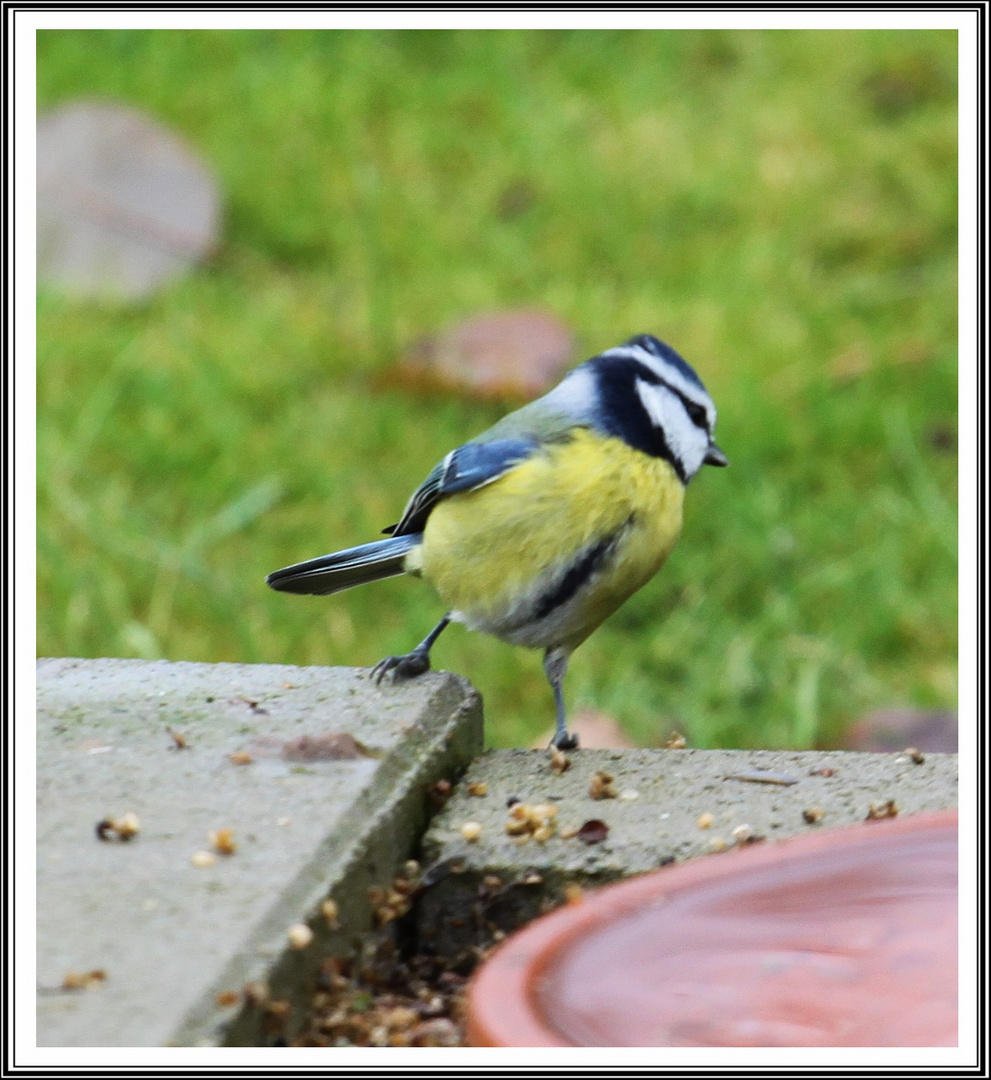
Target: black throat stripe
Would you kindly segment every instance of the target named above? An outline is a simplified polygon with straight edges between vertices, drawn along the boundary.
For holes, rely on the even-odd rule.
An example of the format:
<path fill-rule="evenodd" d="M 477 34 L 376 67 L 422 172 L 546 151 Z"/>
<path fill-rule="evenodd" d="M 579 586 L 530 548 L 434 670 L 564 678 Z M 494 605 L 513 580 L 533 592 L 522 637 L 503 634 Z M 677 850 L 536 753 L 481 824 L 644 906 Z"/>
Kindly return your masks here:
<path fill-rule="evenodd" d="M 673 390 L 654 372 L 641 362 L 627 358 L 608 358 L 608 362 L 598 364 L 596 368 L 599 395 L 602 403 L 602 411 L 598 426 L 608 434 L 620 438 L 633 448 L 654 457 L 662 458 L 671 464 L 683 484 L 688 482 L 685 467 L 669 446 L 662 428 L 656 426 L 636 392 L 637 378 L 654 385 L 663 385 Z"/>

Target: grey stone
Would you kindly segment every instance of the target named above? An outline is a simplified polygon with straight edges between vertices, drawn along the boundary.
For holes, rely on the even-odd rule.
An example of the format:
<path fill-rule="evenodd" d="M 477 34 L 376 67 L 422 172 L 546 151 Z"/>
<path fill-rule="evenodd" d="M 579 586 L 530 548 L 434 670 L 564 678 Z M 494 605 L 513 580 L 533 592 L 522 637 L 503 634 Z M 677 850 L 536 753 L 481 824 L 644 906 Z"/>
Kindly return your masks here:
<path fill-rule="evenodd" d="M 481 747 L 481 708 L 477 694 L 457 676 L 431 673 L 408 684 L 376 686 L 364 670 L 282 666 L 59 659 L 38 662 L 38 1042 L 46 1046 L 259 1044 L 268 1037 L 265 1010 L 241 1006 L 240 990 L 259 979 L 297 1011 L 305 1007 L 319 961 L 326 950 L 344 951 L 371 926 L 367 887 L 386 884 L 413 850 L 433 809 L 426 789 L 439 778 L 454 779 Z M 193 866 L 193 854 L 210 848 L 210 832 L 231 828 L 238 850 L 206 867 Z M 141 830 L 128 842 L 97 839 L 97 822 L 136 813 Z M 98 988 L 69 993 L 60 989 L 67 972 L 105 971 Z M 316 935 L 308 949 L 288 949 L 287 931 L 307 921 Z M 320 903 L 330 895 L 337 901 L 342 926 L 336 932 L 320 914 Z M 329 738 L 344 732 L 358 742 L 357 757 L 324 759 L 335 747 L 354 748 L 350 740 Z M 251 764 L 232 763 L 231 753 L 250 755 Z M 168 728 L 186 742 L 181 750 Z"/>

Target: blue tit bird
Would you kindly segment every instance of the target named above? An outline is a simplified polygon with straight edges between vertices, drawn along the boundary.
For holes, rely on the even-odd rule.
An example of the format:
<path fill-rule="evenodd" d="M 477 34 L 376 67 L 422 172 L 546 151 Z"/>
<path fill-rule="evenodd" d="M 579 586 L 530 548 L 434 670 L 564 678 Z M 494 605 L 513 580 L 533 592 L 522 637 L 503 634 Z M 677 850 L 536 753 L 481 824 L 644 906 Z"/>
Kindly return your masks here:
<path fill-rule="evenodd" d="M 430 650 L 449 622 L 458 622 L 512 644 L 544 650 L 544 668 L 555 697 L 557 723 L 552 745 L 571 750 L 578 740 L 568 733 L 562 684 L 571 655 L 601 623 L 659 571 L 680 535 L 685 487 L 702 465 L 727 466 L 727 458 L 712 439 L 717 409 L 693 368 L 670 345 L 642 334 L 577 366 L 550 392 L 505 417 L 482 434 L 447 454 L 411 496 L 398 523 L 384 530 L 388 537 L 277 570 L 265 579 L 272 589 L 321 596 L 405 573 L 431 583 L 448 610 L 437 626 L 408 654 L 384 658 L 374 669 L 374 677 L 411 678 L 430 669 Z"/>

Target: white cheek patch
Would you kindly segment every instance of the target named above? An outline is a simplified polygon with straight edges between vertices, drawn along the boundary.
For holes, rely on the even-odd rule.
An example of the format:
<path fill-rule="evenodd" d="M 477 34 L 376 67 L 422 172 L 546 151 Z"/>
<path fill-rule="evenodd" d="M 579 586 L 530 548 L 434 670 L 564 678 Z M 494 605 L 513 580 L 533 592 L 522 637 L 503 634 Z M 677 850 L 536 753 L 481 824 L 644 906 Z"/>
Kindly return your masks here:
<path fill-rule="evenodd" d="M 641 379 L 636 379 L 636 388 L 640 400 L 653 425 L 662 432 L 670 451 L 682 464 L 686 473 L 690 478 L 701 466 L 708 450 L 709 436 L 692 422 L 681 400 L 666 387 L 649 383 Z"/>

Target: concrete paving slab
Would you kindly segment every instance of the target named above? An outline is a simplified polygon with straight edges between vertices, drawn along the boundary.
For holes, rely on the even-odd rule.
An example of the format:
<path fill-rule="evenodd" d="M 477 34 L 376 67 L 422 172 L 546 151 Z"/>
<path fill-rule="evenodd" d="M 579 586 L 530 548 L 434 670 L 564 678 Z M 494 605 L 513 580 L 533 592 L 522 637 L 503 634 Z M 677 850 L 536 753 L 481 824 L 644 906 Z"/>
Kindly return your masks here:
<path fill-rule="evenodd" d="M 264 981 L 286 1009 L 305 1009 L 318 959 L 329 949 L 349 947 L 370 925 L 367 888 L 386 883 L 414 849 L 432 809 L 426 788 L 439 778 L 454 779 L 482 746 L 480 698 L 464 680 L 435 672 L 407 684 L 377 687 L 363 670 L 250 665 L 59 659 L 38 661 L 38 1043 L 45 1046 L 252 1045 L 272 1039 L 271 1010 L 241 1006 L 240 990 L 250 981 Z M 210 833 L 229 828 L 237 850 L 205 867 L 194 865 L 194 854 L 211 849 Z M 97 838 L 97 822 L 136 814 L 140 831 L 129 841 Z M 310 948 L 288 949 L 287 931 L 304 921 L 315 931 Z M 104 972 L 93 990 L 63 990 L 68 973 Z M 338 903 L 341 925 L 336 930 L 319 911 L 328 894 Z"/>
<path fill-rule="evenodd" d="M 925 755 L 919 763 L 906 754 L 639 749 L 614 751 L 578 750 L 569 755 L 570 768 L 564 773 L 553 771 L 547 751 L 488 751 L 474 763 L 424 837 L 423 858 L 430 887 L 421 896 L 418 912 L 421 947 L 448 955 L 490 944 L 495 930 L 512 930 L 562 902 L 573 887 L 593 887 L 695 856 L 716 854 L 742 844 L 772 841 L 810 831 L 864 821 L 871 812 L 905 814 L 956 806 L 957 756 L 950 754 Z M 511 814 L 506 804 L 515 799 L 529 805 L 551 804 L 557 807 L 553 834 L 542 843 L 532 835 L 512 836 L 505 830 Z M 615 798 L 593 799 L 589 791 L 596 773 L 609 773 Z M 590 820 L 606 826 L 589 830 L 596 843 L 584 843 L 580 835 L 566 836 Z M 479 826 L 477 838 L 469 841 L 461 828 L 470 821 Z M 864 827 L 884 828 L 883 819 Z"/>

